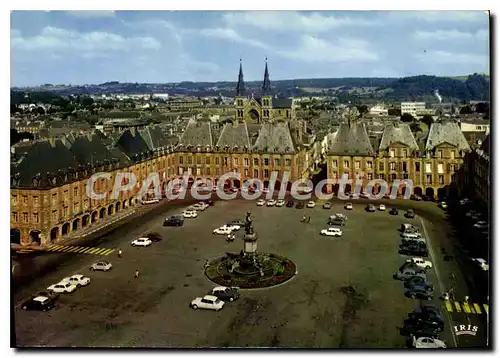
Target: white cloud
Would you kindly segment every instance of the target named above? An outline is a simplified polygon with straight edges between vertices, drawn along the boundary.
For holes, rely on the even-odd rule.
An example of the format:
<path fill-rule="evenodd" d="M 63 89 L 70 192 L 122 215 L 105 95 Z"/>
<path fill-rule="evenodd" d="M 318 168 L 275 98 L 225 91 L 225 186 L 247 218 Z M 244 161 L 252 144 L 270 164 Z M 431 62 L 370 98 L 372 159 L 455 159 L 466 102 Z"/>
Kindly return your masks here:
<path fill-rule="evenodd" d="M 331 63 L 347 61 L 358 62 L 373 61 L 377 61 L 379 58 L 377 53 L 370 49 L 369 43 L 363 40 L 345 38 L 339 39 L 335 42 L 331 42 L 311 36 L 302 36 L 299 48 L 291 50 L 278 50 L 277 53 L 283 56 L 310 63 Z"/>
<path fill-rule="evenodd" d="M 420 54 L 416 57 L 422 62 L 443 64 L 450 65 L 458 64 L 475 65 L 480 65 L 488 67 L 489 63 L 489 56 L 487 55 L 472 54 L 462 53 L 454 53 L 443 51 L 430 51 L 425 54 Z"/>
<path fill-rule="evenodd" d="M 71 11 L 67 11 L 68 14 L 74 17 L 83 18 L 106 18 L 113 17 L 115 16 L 115 12 L 111 10 L 110 11 L 104 10 L 75 10 Z"/>
<path fill-rule="evenodd" d="M 39 35 L 31 37 L 24 37 L 18 32 L 11 32 L 11 45 L 14 50 L 29 51 L 49 50 L 52 51 L 71 51 L 84 57 L 91 57 L 90 53 L 98 52 L 123 51 L 128 51 L 137 49 L 146 50 L 157 50 L 161 48 L 160 42 L 154 38 L 150 37 L 124 37 L 120 35 L 106 32 L 90 32 L 84 33 L 53 27 L 44 27 Z"/>
<path fill-rule="evenodd" d="M 392 11 L 387 14 L 394 19 L 405 20 L 414 20 L 430 22 L 455 22 L 459 23 L 464 22 L 488 22 L 488 15 L 481 11 L 463 10 L 465 11 Z"/>
<path fill-rule="evenodd" d="M 260 28 L 266 30 L 309 32 L 324 32 L 333 29 L 345 26 L 368 26 L 380 24 L 380 22 L 358 17 L 346 17 L 326 16 L 319 13 L 301 14 L 297 12 L 287 11 L 247 11 L 245 12 L 231 12 L 223 15 L 223 21 L 230 27 L 236 27 L 242 25 Z"/>
<path fill-rule="evenodd" d="M 486 30 L 480 30 L 475 33 L 467 32 L 462 32 L 455 29 L 453 30 L 448 30 L 426 31 L 417 31 L 414 35 L 415 39 L 420 40 L 448 41 L 459 40 L 475 40 L 473 39 L 482 40 L 487 40 L 489 37 L 489 32 Z"/>
<path fill-rule="evenodd" d="M 251 39 L 245 39 L 234 30 L 229 28 L 215 28 L 213 29 L 205 29 L 199 30 L 199 34 L 203 36 L 225 40 L 232 42 L 235 42 L 255 47 L 264 49 L 268 49 L 269 46 L 257 40 Z"/>

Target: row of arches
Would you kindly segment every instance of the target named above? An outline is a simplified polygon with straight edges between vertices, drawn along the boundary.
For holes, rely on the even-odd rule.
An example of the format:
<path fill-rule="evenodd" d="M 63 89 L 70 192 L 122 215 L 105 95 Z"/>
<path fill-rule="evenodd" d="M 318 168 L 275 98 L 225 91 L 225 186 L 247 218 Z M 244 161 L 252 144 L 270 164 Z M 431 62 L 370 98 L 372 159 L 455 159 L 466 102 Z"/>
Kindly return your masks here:
<path fill-rule="evenodd" d="M 103 207 L 90 213 L 85 214 L 72 220 L 52 228 L 48 234 L 48 241 L 53 242 L 62 237 L 66 236 L 75 231 L 84 229 L 97 222 L 98 220 L 103 219 L 108 216 L 111 216 L 125 209 L 130 206 L 134 205 L 138 200 L 134 198 L 130 198 L 117 203 L 110 204 L 106 207 Z M 30 230 L 28 243 L 42 244 L 42 232 L 39 230 Z M 22 244 L 22 239 L 21 230 L 17 228 L 11 228 L 11 244 Z"/>

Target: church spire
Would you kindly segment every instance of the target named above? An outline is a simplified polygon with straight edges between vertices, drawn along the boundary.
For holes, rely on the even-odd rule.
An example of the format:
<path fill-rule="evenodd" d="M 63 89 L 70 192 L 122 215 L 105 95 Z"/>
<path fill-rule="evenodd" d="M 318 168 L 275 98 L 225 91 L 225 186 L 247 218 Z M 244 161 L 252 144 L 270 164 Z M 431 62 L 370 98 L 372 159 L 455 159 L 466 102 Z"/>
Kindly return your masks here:
<path fill-rule="evenodd" d="M 267 56 L 265 59 L 265 68 L 264 79 L 262 89 L 262 94 L 265 95 L 270 95 L 271 93 L 271 85 L 269 77 L 268 67 L 267 60 Z"/>
<path fill-rule="evenodd" d="M 242 61 L 240 57 L 240 65 L 239 69 L 238 82 L 236 88 L 236 96 L 243 96 L 245 93 L 245 86 L 243 73 L 242 66 Z"/>

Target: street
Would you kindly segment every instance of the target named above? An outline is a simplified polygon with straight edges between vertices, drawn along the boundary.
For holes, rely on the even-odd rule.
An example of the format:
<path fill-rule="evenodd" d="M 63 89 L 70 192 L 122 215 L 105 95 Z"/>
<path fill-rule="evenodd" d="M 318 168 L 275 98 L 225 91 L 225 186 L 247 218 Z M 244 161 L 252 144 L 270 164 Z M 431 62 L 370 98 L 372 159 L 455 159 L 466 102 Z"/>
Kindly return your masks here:
<path fill-rule="evenodd" d="M 65 255 L 71 258 L 37 280 L 18 289 L 13 298 L 15 303 L 16 341 L 18 346 L 81 347 L 241 347 L 403 348 L 405 341 L 398 329 L 409 312 L 418 305 L 418 301 L 404 297 L 402 284 L 392 279 L 392 275 L 407 257 L 398 254 L 398 227 L 408 219 L 387 214 L 390 207 L 412 205 L 420 216 L 433 250 L 432 260 L 439 275 L 429 277 L 439 292 L 453 284 L 457 295 L 468 295 L 459 262 L 442 260 L 441 248 L 454 252 L 453 239 L 447 233 L 451 230 L 444 214 L 433 202 L 387 201 L 387 212 L 365 213 L 363 201 L 355 202 L 354 211 L 344 211 L 342 201 L 336 201 L 330 210 L 322 209 L 320 203 L 313 209 L 255 207 L 255 202 L 234 200 L 218 202 L 194 219 L 186 219 L 183 227 L 162 227 L 165 216 L 182 212 L 181 206 L 151 216 L 125 231 L 118 229 L 101 239 L 96 246 L 116 250 L 106 256 L 73 252 L 54 252 L 46 255 Z M 255 229 L 259 233 L 258 251 L 278 253 L 290 258 L 297 264 L 299 275 L 280 287 L 258 290 L 243 290 L 239 300 L 229 304 L 220 312 L 190 310 L 189 301 L 207 293 L 214 285 L 204 277 L 203 262 L 229 252 L 239 252 L 242 247 L 241 239 L 228 244 L 223 236 L 212 235 L 212 230 L 230 220 L 243 219 L 247 211 L 251 211 Z M 450 320 L 445 327 L 443 338 L 449 347 L 477 347 L 484 339 L 485 328 L 480 316 L 446 312 L 443 304 L 436 299 L 436 304 Z M 84 274 L 93 280 L 89 286 L 80 288 L 74 293 L 60 296 L 56 309 L 47 313 L 22 311 L 18 306 L 33 294 L 66 277 L 78 273 Z M 337 212 L 347 213 L 349 220 L 340 239 L 319 236 L 319 230 L 326 228 L 327 216 Z M 149 247 L 131 247 L 129 242 L 150 232 L 159 232 L 164 240 Z M 477 336 L 454 336 L 451 326 L 470 322 L 481 326 Z M 114 266 L 110 272 L 89 272 L 89 265 L 101 259 L 109 260 Z M 310 225 L 299 222 L 303 215 L 312 215 Z M 117 258 L 117 249 L 123 249 L 123 258 Z M 136 268 L 141 273 L 138 279 L 133 278 Z M 412 219 L 420 227 L 420 218 Z"/>

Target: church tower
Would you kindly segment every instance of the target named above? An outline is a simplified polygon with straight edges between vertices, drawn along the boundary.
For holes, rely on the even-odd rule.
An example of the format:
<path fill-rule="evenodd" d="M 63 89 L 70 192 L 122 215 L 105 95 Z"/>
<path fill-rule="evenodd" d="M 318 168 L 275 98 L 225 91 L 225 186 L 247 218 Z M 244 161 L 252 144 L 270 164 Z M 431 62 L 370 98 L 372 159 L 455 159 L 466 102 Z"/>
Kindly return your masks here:
<path fill-rule="evenodd" d="M 240 65 L 239 69 L 238 82 L 236 88 L 236 94 L 235 98 L 236 106 L 236 119 L 239 123 L 243 121 L 244 107 L 244 103 L 246 98 L 245 93 L 245 86 L 243 73 L 242 66 L 242 61 L 240 58 Z"/>
<path fill-rule="evenodd" d="M 269 73 L 268 69 L 267 58 L 265 60 L 265 66 L 264 79 L 262 87 L 261 101 L 262 107 L 262 116 L 263 120 L 269 121 L 272 116 L 272 98 L 271 85 L 269 77 Z"/>

